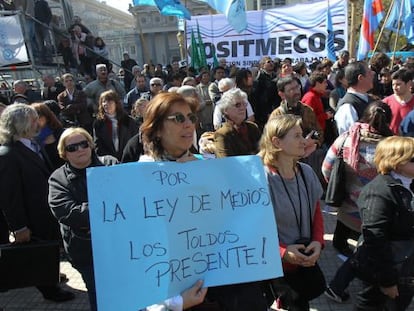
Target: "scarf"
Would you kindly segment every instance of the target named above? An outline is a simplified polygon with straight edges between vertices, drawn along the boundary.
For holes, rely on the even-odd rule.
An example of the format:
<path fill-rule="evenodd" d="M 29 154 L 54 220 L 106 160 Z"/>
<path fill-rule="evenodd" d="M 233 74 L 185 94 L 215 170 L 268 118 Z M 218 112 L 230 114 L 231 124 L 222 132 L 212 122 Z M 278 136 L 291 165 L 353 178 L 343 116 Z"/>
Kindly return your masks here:
<path fill-rule="evenodd" d="M 383 137 L 372 127 L 369 124 L 356 122 L 348 131 L 350 140 L 350 147 L 349 145 L 350 153 L 350 166 L 356 170 L 357 170 L 359 159 L 359 146 L 361 141 L 378 143 Z"/>
<path fill-rule="evenodd" d="M 38 135 L 37 134 L 36 140 L 42 147 L 43 145 L 44 147 L 46 138 L 52 134 L 53 134 L 53 130 L 47 125 L 43 128 L 42 128 Z"/>
<path fill-rule="evenodd" d="M 175 161 L 180 158 L 186 155 L 186 156 L 190 156 L 191 154 L 189 150 L 186 150 L 182 155 L 177 158 L 169 154 L 168 152 L 164 151 L 164 152 L 160 157 L 160 158 L 156 160 L 160 161 Z"/>
<path fill-rule="evenodd" d="M 412 182 L 412 178 L 407 177 L 400 174 L 394 171 L 391 171 L 390 175 L 395 179 L 398 181 L 400 181 L 403 187 L 407 189 L 411 192 L 411 190 L 410 186 Z"/>
<path fill-rule="evenodd" d="M 112 133 L 111 133 L 113 145 L 116 152 L 120 151 L 119 150 L 119 146 L 118 127 L 118 121 L 116 117 L 116 113 L 115 115 L 107 114 L 106 112 L 106 116 L 111 123 L 111 129 Z"/>

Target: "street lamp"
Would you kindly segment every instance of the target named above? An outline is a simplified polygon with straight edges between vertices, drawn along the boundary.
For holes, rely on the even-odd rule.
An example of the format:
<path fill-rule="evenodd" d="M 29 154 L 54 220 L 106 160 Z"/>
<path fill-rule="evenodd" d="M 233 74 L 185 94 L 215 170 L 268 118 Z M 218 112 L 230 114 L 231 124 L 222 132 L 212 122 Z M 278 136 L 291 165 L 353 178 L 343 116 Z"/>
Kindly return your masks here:
<path fill-rule="evenodd" d="M 185 53 L 184 52 L 184 37 L 181 31 L 179 31 L 176 36 L 177 38 L 178 43 L 180 52 L 181 60 L 185 59 L 184 58 Z"/>

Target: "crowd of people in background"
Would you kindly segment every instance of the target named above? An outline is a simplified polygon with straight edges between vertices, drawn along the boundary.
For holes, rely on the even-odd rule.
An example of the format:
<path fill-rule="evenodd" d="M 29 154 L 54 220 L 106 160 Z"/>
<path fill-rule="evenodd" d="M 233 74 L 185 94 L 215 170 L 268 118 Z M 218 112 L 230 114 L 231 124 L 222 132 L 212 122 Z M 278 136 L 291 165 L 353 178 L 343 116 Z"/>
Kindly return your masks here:
<path fill-rule="evenodd" d="M 11 148 L 0 154 L 0 184 L 6 186 L 10 174 L 16 174 L 20 167 L 30 165 L 18 160 L 20 154 L 45 150 L 41 158 L 45 168 L 40 170 L 46 188 L 34 195 L 47 206 L 47 180 L 51 173 L 49 200 L 51 208 L 45 217 L 57 227 L 59 221 L 63 232 L 75 232 L 90 240 L 84 170 L 87 166 L 106 165 L 137 161 L 187 161 L 201 154 L 204 159 L 259 154 L 265 165 L 279 230 L 280 247 L 285 277 L 271 283 L 273 298 L 265 285 L 253 282 L 242 287 L 226 286 L 200 292 L 200 283 L 177 299 L 178 305 L 191 306 L 202 302 L 205 295 L 226 310 L 248 310 L 252 301 L 244 301 L 241 296 L 262 297 L 254 302 L 266 311 L 269 298 L 281 308 L 296 310 L 309 310 L 309 301 L 322 293 L 300 286 L 304 279 L 308 285 L 315 281 L 307 268 L 316 266 L 323 247 L 323 223 L 320 206 L 335 158 L 342 155 L 347 165 L 347 197 L 339 211 L 333 244 L 339 253 L 349 258 L 340 269 L 324 292 L 328 297 L 340 303 L 350 298 L 345 289 L 354 276 L 350 265 L 356 249 L 347 242 L 348 238 L 358 239 L 361 235 L 369 243 L 375 243 L 363 234 L 372 230 L 364 225 L 376 226 L 360 216 L 358 208 L 369 208 L 358 199 L 365 186 L 377 176 L 376 146 L 390 136 L 414 136 L 414 59 L 408 58 L 404 63 L 393 61 L 384 53 L 375 53 L 369 63 L 351 60 L 348 51 L 340 51 L 335 63 L 328 59 L 316 60 L 311 64 L 266 56 L 249 68 L 240 68 L 221 59 L 214 68 L 189 68 L 174 61 L 171 65 L 145 64 L 141 67 L 125 51 L 120 75 L 114 74 L 102 37 L 93 38 L 78 18 L 70 28 L 71 41 L 61 47 L 69 71 L 74 63 L 79 75 L 67 72 L 60 77 L 44 75 L 40 94 L 33 92 L 24 80 L 14 81 L 12 98 L 0 98 L 7 117 L 0 118 L 0 143 Z M 20 241 L 26 241 L 43 221 L 36 218 L 34 224 L 22 221 L 10 212 L 15 197 L 0 198 L 0 222 L 8 224 L 8 230 L 2 230 L 0 243 L 9 242 L 9 231 Z M 358 311 L 382 306 L 387 297 L 395 300 L 398 295 L 395 278 L 384 283 L 367 285 L 363 288 L 375 293 L 368 298 L 365 293 L 358 293 Z M 80 271 L 88 287 L 92 309 L 96 310 L 94 280 L 91 258 L 80 257 L 64 237 L 65 247 L 74 267 Z M 414 161 L 407 158 L 408 163 L 399 161 L 392 168 L 378 173 L 387 174 L 392 171 L 398 180 L 414 179 L 414 167 L 410 170 L 404 166 Z M 74 298 L 57 287 L 40 289 L 46 299 L 65 300 Z M 80 186 L 83 192 L 71 195 L 68 173 Z M 76 202 L 76 214 L 69 213 L 65 199 Z M 11 136 L 4 136 L 11 121 L 18 132 Z M 19 119 L 12 111 L 22 109 L 29 119 Z M 95 54 L 92 58 L 84 47 L 88 39 Z M 411 299 L 412 295 L 403 295 L 402 310 Z M 75 215 L 82 224 L 82 229 L 69 220 Z M 83 242 L 81 249 L 90 251 L 90 244 Z M 21 129 L 23 121 L 30 123 L 32 127 Z M 46 239 L 57 238 L 52 233 L 44 234 Z M 414 231 L 402 234 L 413 239 Z M 17 178 L 16 183 L 28 182 Z M 412 144 L 409 139 L 400 143 Z M 30 146 L 33 140 L 38 147 Z M 33 208 L 20 206 L 21 210 Z M 414 219 L 407 219 L 414 226 Z"/>

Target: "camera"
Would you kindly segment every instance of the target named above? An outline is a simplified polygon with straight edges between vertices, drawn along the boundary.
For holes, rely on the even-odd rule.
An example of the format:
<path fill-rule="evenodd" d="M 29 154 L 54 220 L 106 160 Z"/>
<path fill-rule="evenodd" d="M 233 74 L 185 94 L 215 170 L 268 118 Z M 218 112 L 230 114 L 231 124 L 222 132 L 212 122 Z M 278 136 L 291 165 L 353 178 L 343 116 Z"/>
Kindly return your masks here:
<path fill-rule="evenodd" d="M 319 140 L 320 138 L 320 133 L 317 131 L 313 131 L 312 135 L 309 137 L 314 140 Z"/>
<path fill-rule="evenodd" d="M 301 237 L 295 241 L 295 244 L 301 244 L 305 245 L 306 248 L 311 242 L 311 239 L 306 237 Z"/>
<path fill-rule="evenodd" d="M 295 241 L 295 244 L 302 244 L 306 247 L 311 243 L 311 239 L 310 238 L 302 237 Z M 307 256 L 308 256 L 312 255 L 313 251 L 309 252 L 305 252 L 305 250 L 303 249 L 301 249 L 298 251 Z"/>

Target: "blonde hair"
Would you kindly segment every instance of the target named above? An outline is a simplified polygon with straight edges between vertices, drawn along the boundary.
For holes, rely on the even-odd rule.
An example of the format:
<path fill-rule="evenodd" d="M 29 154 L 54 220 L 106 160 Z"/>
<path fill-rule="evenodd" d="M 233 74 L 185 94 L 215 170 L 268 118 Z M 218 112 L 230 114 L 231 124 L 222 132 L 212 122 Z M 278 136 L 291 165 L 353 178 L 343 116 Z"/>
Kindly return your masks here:
<path fill-rule="evenodd" d="M 66 140 L 71 136 L 76 135 L 74 134 L 79 134 L 85 137 L 85 138 L 88 142 L 90 147 L 93 149 L 94 147 L 93 139 L 91 135 L 84 129 L 80 127 L 73 127 L 65 130 L 60 137 L 57 148 L 60 158 L 61 158 L 66 161 L 67 160 L 65 146 L 66 148 Z"/>
<path fill-rule="evenodd" d="M 392 136 L 379 142 L 376 148 L 374 162 L 377 168 L 379 174 L 388 174 L 392 171 L 396 171 L 399 165 L 404 164 L 410 161 L 414 156 L 414 138 L 410 137 Z"/>
<path fill-rule="evenodd" d="M 296 126 L 302 126 L 302 120 L 296 116 L 289 114 L 285 115 L 278 115 L 269 119 L 264 129 L 260 142 L 260 150 L 258 154 L 262 159 L 265 165 L 272 165 L 277 159 L 278 154 L 283 150 L 275 146 L 272 141 L 273 137 L 284 138 L 290 130 Z"/>

